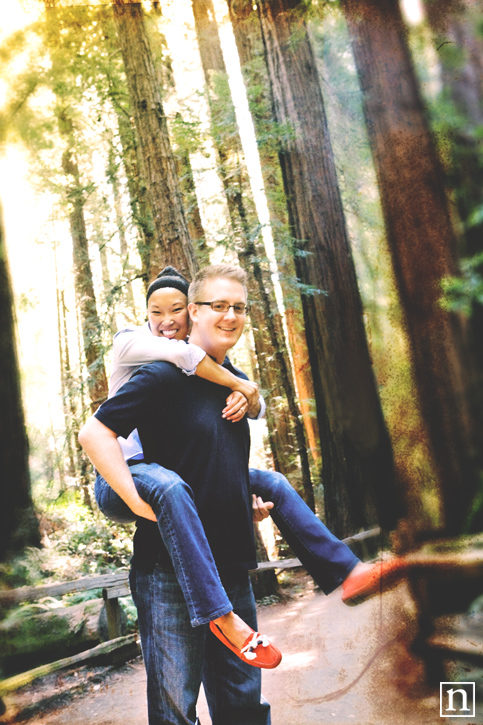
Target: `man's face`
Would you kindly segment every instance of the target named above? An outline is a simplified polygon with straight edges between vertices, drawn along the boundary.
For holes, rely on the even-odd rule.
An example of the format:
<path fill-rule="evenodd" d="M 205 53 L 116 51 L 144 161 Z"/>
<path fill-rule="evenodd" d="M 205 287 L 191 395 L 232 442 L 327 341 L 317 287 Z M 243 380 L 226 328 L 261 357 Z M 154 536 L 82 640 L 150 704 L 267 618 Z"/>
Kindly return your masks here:
<path fill-rule="evenodd" d="M 201 346 L 206 352 L 216 358 L 219 363 L 219 357 L 223 360 L 227 350 L 234 346 L 239 339 L 243 331 L 247 315 L 236 314 L 232 306 L 226 313 L 215 312 L 209 305 L 198 305 L 190 302 L 189 309 L 193 325 L 190 340 Z M 214 278 L 206 281 L 197 302 L 206 302 L 223 301 L 231 305 L 239 303 L 246 304 L 246 294 L 242 285 L 237 281 L 227 278 Z"/>

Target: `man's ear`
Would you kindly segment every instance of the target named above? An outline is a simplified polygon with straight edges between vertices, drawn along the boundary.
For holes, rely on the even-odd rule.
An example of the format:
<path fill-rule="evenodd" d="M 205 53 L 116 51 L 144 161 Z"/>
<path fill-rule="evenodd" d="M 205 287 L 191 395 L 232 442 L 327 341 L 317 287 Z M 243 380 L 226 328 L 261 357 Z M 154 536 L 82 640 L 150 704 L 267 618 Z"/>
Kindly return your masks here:
<path fill-rule="evenodd" d="M 197 318 L 199 310 L 197 305 L 196 304 L 192 302 L 188 304 L 188 311 L 190 318 L 191 322 L 195 322 Z"/>

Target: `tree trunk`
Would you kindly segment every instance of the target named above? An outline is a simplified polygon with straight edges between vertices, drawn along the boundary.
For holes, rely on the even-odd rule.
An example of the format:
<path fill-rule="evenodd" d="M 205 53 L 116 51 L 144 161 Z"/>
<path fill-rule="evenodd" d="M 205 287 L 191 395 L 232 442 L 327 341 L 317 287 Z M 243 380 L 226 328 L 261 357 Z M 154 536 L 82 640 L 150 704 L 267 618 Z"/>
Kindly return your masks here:
<path fill-rule="evenodd" d="M 69 215 L 70 228 L 73 246 L 73 254 L 76 300 L 80 313 L 83 337 L 83 347 L 88 373 L 87 383 L 91 405 L 91 412 L 94 413 L 103 401 L 107 398 L 108 386 L 103 357 L 100 335 L 101 328 L 97 308 L 93 284 L 84 214 L 84 201 L 78 166 L 73 156 L 71 135 L 69 130 L 70 120 L 65 116 L 58 119 L 62 135 L 69 137 L 69 150 L 64 152 L 62 163 L 64 173 L 71 178 L 71 185 L 68 192 L 72 210 Z"/>
<path fill-rule="evenodd" d="M 177 143 L 175 149 L 175 158 L 180 186 L 183 197 L 183 204 L 186 214 L 189 234 L 196 251 L 196 256 L 202 266 L 210 264 L 210 254 L 208 246 L 206 242 L 206 235 L 203 227 L 200 210 L 198 202 L 190 157 L 189 148 L 191 144 L 187 147 L 183 132 L 178 134 L 178 129 L 181 131 L 183 124 L 183 120 L 180 114 L 177 114 L 174 129 L 174 136 Z"/>
<path fill-rule="evenodd" d="M 314 390 L 303 321 L 303 312 L 299 293 L 293 283 L 295 272 L 291 242 L 286 241 L 289 234 L 287 208 L 278 156 L 273 140 L 259 141 L 258 146 L 261 167 L 274 242 L 274 246 L 284 303 L 286 323 L 293 364 L 293 370 L 300 409 L 312 457 L 315 463 L 320 463 L 320 447 L 317 420 L 313 410 Z M 271 133 L 273 123 L 267 69 L 263 59 L 263 45 L 259 21 L 251 0 L 227 0 L 250 108 L 257 136 L 260 140 Z"/>
<path fill-rule="evenodd" d="M 211 110 L 213 138 L 219 161 L 219 171 L 225 191 L 230 218 L 236 242 L 236 249 L 241 266 L 247 271 L 249 280 L 249 292 L 252 300 L 250 313 L 262 387 L 267 394 L 267 418 L 271 448 L 276 470 L 289 474 L 294 472 L 294 454 L 299 456 L 301 471 L 301 486 L 304 498 L 311 509 L 315 508 L 310 472 L 304 433 L 296 400 L 286 346 L 270 275 L 264 274 L 259 260 L 262 255 L 253 238 L 252 230 L 258 222 L 252 211 L 247 209 L 246 199 L 249 183 L 246 170 L 238 161 L 243 155 L 241 140 L 236 126 L 234 107 L 229 94 L 226 71 L 212 1 L 208 0 L 192 0 L 195 25 Z M 230 163 L 233 158 L 238 160 L 234 170 Z M 286 395 L 286 409 L 283 399 Z"/>
<path fill-rule="evenodd" d="M 384 527 L 393 528 L 402 510 L 395 487 L 391 445 L 384 421 L 366 342 L 361 303 L 342 207 L 322 96 L 315 61 L 302 14 L 303 4 L 297 0 L 263 0 L 258 6 L 269 72 L 276 121 L 292 131 L 285 135 L 280 156 L 293 238 L 297 240 L 295 261 L 299 282 L 306 287 L 302 296 L 306 334 L 313 375 L 323 463 L 323 478 L 328 526 L 340 537 L 374 523 L 376 505 L 380 522 Z"/>
<path fill-rule="evenodd" d="M 197 263 L 189 235 L 167 126 L 149 43 L 144 24 L 142 7 L 140 3 L 132 3 L 127 0 L 113 0 L 114 18 L 124 64 L 133 115 L 139 139 L 143 166 L 142 172 L 147 184 L 147 193 L 153 218 L 157 244 L 149 263 L 148 281 L 155 277 L 161 268 L 171 263 L 190 279 L 197 270 Z"/>
<path fill-rule="evenodd" d="M 56 115 L 60 134 L 67 145 L 62 157 L 62 170 L 70 182 L 66 190 L 66 196 L 69 203 L 69 219 L 73 248 L 74 280 L 77 307 L 79 311 L 83 336 L 83 348 L 88 374 L 87 382 L 91 404 L 91 412 L 95 412 L 101 403 L 107 398 L 108 388 L 100 337 L 101 329 L 97 308 L 89 256 L 87 235 L 84 214 L 84 192 L 75 153 L 74 127 L 71 116 L 71 110 L 64 105 L 60 96 Z M 61 62 L 56 52 L 60 36 L 55 5 L 44 0 L 48 25 L 48 31 L 47 44 L 50 50 L 54 74 Z"/>
<path fill-rule="evenodd" d="M 385 222 L 397 282 L 405 315 L 417 387 L 440 480 L 446 528 L 448 532 L 460 532 L 478 484 L 476 432 L 471 413 L 467 354 L 460 318 L 444 311 L 439 304 L 441 279 L 445 276 L 457 274 L 454 234 L 445 196 L 444 177 L 427 124 L 424 110 L 407 46 L 404 24 L 396 0 L 344 0 L 343 6 L 351 34 L 355 59 L 363 93 L 364 110 L 378 179 Z"/>
<path fill-rule="evenodd" d="M 455 200 L 463 231 L 465 245 L 463 256 L 472 256 L 483 252 L 483 144 L 480 131 L 483 126 L 483 39 L 478 24 L 482 15 L 473 0 L 425 0 L 425 8 L 440 63 L 443 86 L 443 101 L 452 103 L 453 111 L 445 114 L 444 129 L 450 141 L 449 157 L 446 163 L 447 179 L 452 196 Z M 483 414 L 483 303 L 474 298 L 470 320 L 471 342 L 476 364 L 478 379 L 477 383 L 478 399 L 475 408 L 479 412 L 480 426 Z M 479 263 L 477 271 L 483 275 L 483 263 Z"/>
<path fill-rule="evenodd" d="M 34 512 L 31 497 L 28 457 L 28 443 L 23 410 L 16 345 L 16 329 L 13 308 L 13 294 L 8 266 L 6 246 L 3 227 L 2 212 L 0 207 L 0 398 L 0 445 L 2 465 L 2 504 L 0 508 L 0 562 L 4 561 L 10 556 L 28 546 L 40 546 L 38 524 Z"/>
<path fill-rule="evenodd" d="M 125 283 L 125 294 L 124 292 L 125 305 L 130 311 L 130 316 L 132 320 L 136 320 L 136 311 L 132 286 L 130 278 L 129 250 L 126 235 L 126 227 L 123 213 L 120 188 L 118 176 L 118 166 L 115 159 L 115 149 L 111 144 L 109 152 L 109 160 L 107 176 L 110 182 L 113 194 L 114 207 L 119 239 L 119 250 L 122 268 L 122 276 L 123 280 L 128 279 Z M 109 295 L 108 300 L 112 306 L 115 300 L 111 300 Z"/>

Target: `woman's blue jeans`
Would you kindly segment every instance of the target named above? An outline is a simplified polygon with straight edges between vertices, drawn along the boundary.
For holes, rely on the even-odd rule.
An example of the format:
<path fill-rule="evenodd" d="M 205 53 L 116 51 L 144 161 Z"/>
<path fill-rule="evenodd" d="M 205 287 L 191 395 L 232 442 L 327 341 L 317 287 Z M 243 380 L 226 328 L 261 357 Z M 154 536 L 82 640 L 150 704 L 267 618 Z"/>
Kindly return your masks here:
<path fill-rule="evenodd" d="M 144 661 L 147 673 L 148 712 L 150 725 L 192 725 L 196 723 L 196 704 L 202 680 L 213 725 L 270 725 L 270 707 L 261 694 L 261 671 L 241 661 L 209 631 L 207 625 L 194 628 L 190 627 L 191 618 L 175 573 L 163 570 L 159 565 L 147 572 L 134 558 L 130 578 L 131 589 L 137 609 Z M 223 584 L 235 612 L 255 630 L 257 630 L 255 603 L 247 573 L 234 579 L 223 578 Z"/>
<path fill-rule="evenodd" d="M 203 624 L 231 611 L 232 607 L 223 587 L 197 511 L 192 490 L 177 474 L 156 464 L 140 463 L 129 467 L 140 497 L 153 507 L 163 541 L 169 553 L 189 611 L 192 626 Z M 274 504 L 271 515 L 282 535 L 309 573 L 327 595 L 341 584 L 359 560 L 348 547 L 333 535 L 311 510 L 283 475 L 276 472 L 250 469 L 251 492 Z M 95 484 L 96 500 L 102 512 L 108 517 L 121 523 L 127 523 L 135 520 L 134 514 L 99 474 Z"/>

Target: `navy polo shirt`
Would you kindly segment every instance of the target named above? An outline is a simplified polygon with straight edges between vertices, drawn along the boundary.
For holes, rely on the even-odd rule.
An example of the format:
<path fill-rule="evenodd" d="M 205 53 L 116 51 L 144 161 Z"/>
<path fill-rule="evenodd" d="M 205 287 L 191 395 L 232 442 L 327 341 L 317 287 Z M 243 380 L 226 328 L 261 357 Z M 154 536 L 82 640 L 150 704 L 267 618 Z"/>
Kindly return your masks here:
<path fill-rule="evenodd" d="M 253 529 L 248 470 L 250 441 L 247 418 L 235 424 L 222 418 L 221 412 L 231 391 L 196 376 L 187 376 L 174 365 L 164 362 L 156 362 L 141 367 L 119 391 L 99 408 L 95 415 L 101 422 L 118 435 L 125 438 L 137 427 L 147 463 L 155 462 L 177 473 L 193 490 L 197 508 L 216 562 L 219 569 L 252 569 L 257 567 Z M 167 566 L 171 565 L 170 558 L 164 546 L 156 523 L 139 518 L 134 541 L 134 554 L 137 562 L 151 563 L 155 561 Z M 226 359 L 224 366 L 240 377 L 247 378 Z"/>

